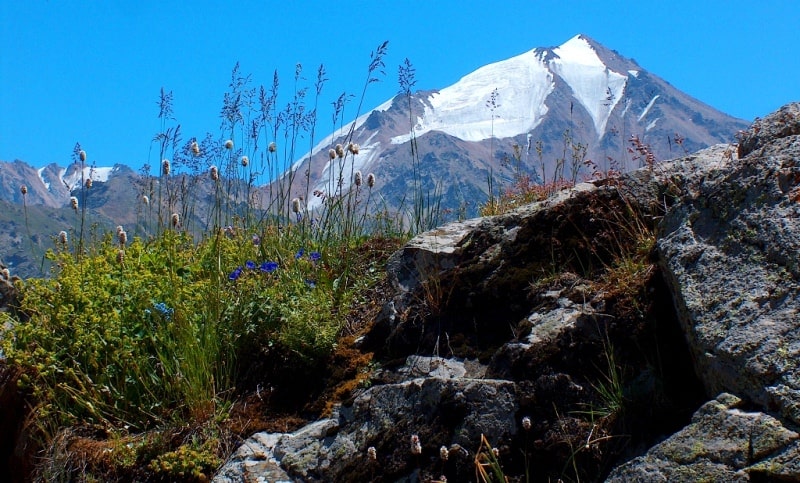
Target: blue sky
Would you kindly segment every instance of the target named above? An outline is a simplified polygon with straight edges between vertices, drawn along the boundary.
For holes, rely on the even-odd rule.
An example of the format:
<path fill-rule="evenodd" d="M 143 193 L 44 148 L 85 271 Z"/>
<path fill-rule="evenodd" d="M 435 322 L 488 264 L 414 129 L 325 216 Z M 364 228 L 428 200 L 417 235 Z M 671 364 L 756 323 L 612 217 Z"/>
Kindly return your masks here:
<path fill-rule="evenodd" d="M 37 167 L 53 162 L 68 165 L 73 146 L 79 141 L 97 166 L 158 164 L 157 151 L 151 153 L 151 140 L 160 127 L 156 102 L 161 88 L 174 92 L 174 113 L 185 137 L 219 134 L 221 104 L 237 60 L 243 73 L 252 75 L 252 84 L 270 86 L 277 68 L 283 94 L 291 93 L 295 64 L 300 62 L 310 85 L 320 64 L 324 64 L 329 81 L 325 85 L 319 102 L 327 107 L 343 92 L 361 94 L 371 53 L 384 39 L 389 41 L 383 81 L 369 85 L 364 108 L 374 107 L 398 93 L 397 68 L 408 57 L 416 69 L 417 89 L 444 88 L 480 66 L 539 47 L 559 45 L 580 32 L 638 62 L 644 68 L 711 106 L 746 120 L 768 114 L 787 102 L 800 100 L 800 58 L 796 34 L 800 19 L 800 2 L 789 0 L 755 4 L 751 1 L 633 1 L 629 2 L 428 0 L 424 1 L 243 1 L 239 2 L 113 1 L 79 2 L 75 1 L 9 0 L 0 3 L 0 161 L 21 159 Z M 321 112 L 317 138 L 331 131 L 330 113 Z"/>

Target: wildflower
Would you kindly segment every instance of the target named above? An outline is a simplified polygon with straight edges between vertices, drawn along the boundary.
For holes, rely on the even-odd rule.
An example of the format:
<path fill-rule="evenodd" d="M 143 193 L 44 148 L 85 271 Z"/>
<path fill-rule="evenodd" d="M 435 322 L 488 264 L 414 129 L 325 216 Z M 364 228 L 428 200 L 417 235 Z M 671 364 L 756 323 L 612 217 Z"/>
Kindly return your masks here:
<path fill-rule="evenodd" d="M 260 238 L 259 236 L 254 234 L 252 237 L 252 242 L 254 246 L 259 246 L 261 242 Z"/>
<path fill-rule="evenodd" d="M 447 447 L 445 446 L 441 446 L 440 449 L 440 459 L 443 461 L 447 461 L 449 457 L 449 451 Z"/>
<path fill-rule="evenodd" d="M 420 441 L 418 435 L 414 434 L 411 437 L 411 453 L 417 455 L 421 454 L 422 450 Z"/>
<path fill-rule="evenodd" d="M 198 144 L 196 141 L 192 141 L 190 147 L 191 151 L 193 155 L 198 156 L 200 153 L 200 149 Z"/>
<path fill-rule="evenodd" d="M 373 173 L 369 173 L 367 176 L 367 184 L 369 188 L 373 188 L 375 183 L 375 176 Z"/>
<path fill-rule="evenodd" d="M 73 210 L 77 211 L 78 207 L 78 201 L 77 197 L 72 196 L 71 198 L 70 196 L 70 203 Z"/>
<path fill-rule="evenodd" d="M 79 153 L 79 158 L 81 162 L 85 162 L 87 158 L 86 152 L 84 150 L 80 150 Z"/>
<path fill-rule="evenodd" d="M 531 428 L 531 419 L 527 416 L 526 416 L 522 418 L 522 426 L 524 430 L 529 431 Z"/>
<path fill-rule="evenodd" d="M 335 147 L 335 154 L 340 158 L 344 157 L 344 149 L 342 145 L 341 144 L 337 144 Z"/>
<path fill-rule="evenodd" d="M 143 204 L 148 205 L 149 205 L 149 197 L 147 195 L 143 195 L 142 198 L 142 200 Z"/>
<path fill-rule="evenodd" d="M 269 145 L 268 149 L 271 153 L 276 151 L 276 144 L 275 142 L 271 142 Z"/>
<path fill-rule="evenodd" d="M 264 272 L 265 273 L 271 273 L 278 269 L 278 263 L 273 261 L 265 261 L 267 262 L 263 262 L 260 266 L 260 271 Z"/>
<path fill-rule="evenodd" d="M 360 187 L 362 184 L 362 174 L 360 170 L 356 170 L 354 174 L 354 183 L 356 187 Z"/>
<path fill-rule="evenodd" d="M 369 460 L 374 461 L 376 461 L 377 457 L 377 454 L 375 446 L 371 446 L 367 449 L 367 453 Z"/>
<path fill-rule="evenodd" d="M 214 165 L 212 165 L 209 169 L 209 173 L 210 177 L 213 181 L 217 181 L 219 179 L 218 168 Z"/>
<path fill-rule="evenodd" d="M 291 202 L 292 210 L 295 214 L 300 212 L 300 199 L 298 198 L 293 198 Z"/>
<path fill-rule="evenodd" d="M 247 167 L 249 163 L 249 159 L 248 156 L 242 156 L 241 160 L 241 164 L 243 167 Z"/>
<path fill-rule="evenodd" d="M 295 257 L 296 260 L 301 258 L 304 254 L 305 252 L 304 248 L 301 248 L 296 252 Z"/>
<path fill-rule="evenodd" d="M 164 159 L 163 161 L 162 159 L 162 172 L 164 176 L 169 176 L 171 167 L 170 162 L 168 159 Z"/>
<path fill-rule="evenodd" d="M 256 266 L 255 262 L 249 260 L 245 262 L 245 267 L 250 270 L 254 270 Z"/>
<path fill-rule="evenodd" d="M 123 230 L 122 230 L 118 232 L 118 239 L 119 243 L 123 248 L 126 244 L 127 240 L 127 233 Z"/>
<path fill-rule="evenodd" d="M 315 263 L 319 261 L 321 258 L 321 254 L 322 253 L 314 251 L 316 252 L 311 252 L 309 256 L 311 261 Z"/>
<path fill-rule="evenodd" d="M 228 275 L 229 280 L 233 281 L 237 280 L 240 276 L 243 270 L 241 266 L 239 266 L 232 272 Z"/>
<path fill-rule="evenodd" d="M 329 158 L 332 160 L 336 158 L 336 153 L 335 149 L 330 149 L 329 152 Z"/>
<path fill-rule="evenodd" d="M 167 307 L 165 303 L 161 302 L 153 305 L 154 309 L 162 315 L 165 319 L 170 320 L 174 312 L 174 308 Z"/>
<path fill-rule="evenodd" d="M 305 279 L 305 283 L 310 287 L 308 288 L 312 288 L 312 289 L 316 287 L 316 281 L 312 279 Z"/>
<path fill-rule="evenodd" d="M 85 181 L 85 187 L 88 189 L 92 187 L 93 182 L 92 178 L 87 178 Z"/>
<path fill-rule="evenodd" d="M 177 229 L 180 223 L 180 215 L 177 213 L 173 213 L 171 216 L 171 220 L 172 226 Z"/>
<path fill-rule="evenodd" d="M 63 245 L 67 245 L 68 240 L 68 236 L 66 231 L 60 231 L 58 235 L 59 242 Z"/>
<path fill-rule="evenodd" d="M 23 196 L 27 194 L 28 190 L 27 186 L 25 185 L 21 185 L 20 189 L 21 193 Z"/>
<path fill-rule="evenodd" d="M 224 146 L 225 148 L 229 150 L 233 149 L 234 145 L 233 141 L 229 139 L 225 141 Z"/>
<path fill-rule="evenodd" d="M 352 154 L 355 155 L 359 153 L 359 144 L 349 143 L 348 147 L 348 151 Z"/>
<path fill-rule="evenodd" d="M 498 448 L 494 447 L 491 450 L 495 458 L 499 458 L 500 454 L 500 452 Z"/>
<path fill-rule="evenodd" d="M 120 249 L 117 254 L 116 259 L 119 264 L 123 264 L 124 262 L 125 254 L 124 250 Z"/>
<path fill-rule="evenodd" d="M 118 225 L 115 230 L 115 231 L 118 237 L 120 233 L 120 232 L 124 231 L 124 228 L 120 225 Z"/>

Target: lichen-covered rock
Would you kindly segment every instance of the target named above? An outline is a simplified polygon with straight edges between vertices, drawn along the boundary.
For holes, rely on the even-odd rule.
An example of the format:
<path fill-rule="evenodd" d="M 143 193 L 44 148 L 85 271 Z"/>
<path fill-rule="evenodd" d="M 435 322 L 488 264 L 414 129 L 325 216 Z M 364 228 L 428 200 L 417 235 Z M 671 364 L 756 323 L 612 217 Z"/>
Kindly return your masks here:
<path fill-rule="evenodd" d="M 757 119 L 745 133 L 740 137 L 738 151 L 739 157 L 744 157 L 772 143 L 778 139 L 795 135 L 800 135 L 800 103 L 795 102 L 785 105 L 775 112 L 762 119 Z"/>
<path fill-rule="evenodd" d="M 798 433 L 785 427 L 779 420 L 761 412 L 748 412 L 740 408 L 742 400 L 730 394 L 724 393 L 700 408 L 695 414 L 690 425 L 648 451 L 646 455 L 637 458 L 615 469 L 606 481 L 613 482 L 671 482 L 722 481 L 726 482 L 749 481 L 773 481 L 778 478 L 794 481 L 800 478 L 800 469 L 798 463 Z"/>
<path fill-rule="evenodd" d="M 707 169 L 701 183 L 684 190 L 680 199 L 665 216 L 658 242 L 660 260 L 695 360 L 696 371 L 710 395 L 728 391 L 747 399 L 765 410 L 776 410 L 796 422 L 800 422 L 800 334 L 797 323 L 800 312 L 800 264 L 797 257 L 800 244 L 800 135 L 794 134 L 783 114 L 775 114 L 762 121 L 757 141 L 758 152 L 745 150 L 749 156 L 716 169 Z M 789 136 L 769 139 L 766 133 L 772 133 Z M 785 110 L 796 113 L 796 106 Z"/>

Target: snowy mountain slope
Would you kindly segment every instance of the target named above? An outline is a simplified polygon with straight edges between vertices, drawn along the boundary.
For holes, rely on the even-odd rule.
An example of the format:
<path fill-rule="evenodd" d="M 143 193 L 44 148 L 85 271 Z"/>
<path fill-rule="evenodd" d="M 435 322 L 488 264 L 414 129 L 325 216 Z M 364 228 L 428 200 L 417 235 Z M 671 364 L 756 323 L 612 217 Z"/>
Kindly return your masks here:
<path fill-rule="evenodd" d="M 726 115 L 681 92 L 634 62 L 584 35 L 577 35 L 558 47 L 533 49 L 520 55 L 479 68 L 449 87 L 391 99 L 356 120 L 352 136 L 332 134 L 294 165 L 296 171 L 310 174 L 311 187 L 295 187 L 296 197 L 315 192 L 334 196 L 350 186 L 353 171 L 374 172 L 379 180 L 376 186 L 382 200 L 396 209 L 412 188 L 411 136 L 417 136 L 420 176 L 425 185 L 442 193 L 442 206 L 447 210 L 473 215 L 488 196 L 488 178 L 493 177 L 496 190 L 508 185 L 515 173 L 549 181 L 558 176 L 580 180 L 593 174 L 592 170 L 627 170 L 639 167 L 643 160 L 629 150 L 632 135 L 650 146 L 657 159 L 664 160 L 716 143 L 733 141 L 734 133 L 750 124 Z M 362 145 L 358 154 L 330 160 L 326 152 L 338 142 L 346 146 L 350 142 Z M 319 207 L 321 198 L 306 200 L 309 208 Z"/>

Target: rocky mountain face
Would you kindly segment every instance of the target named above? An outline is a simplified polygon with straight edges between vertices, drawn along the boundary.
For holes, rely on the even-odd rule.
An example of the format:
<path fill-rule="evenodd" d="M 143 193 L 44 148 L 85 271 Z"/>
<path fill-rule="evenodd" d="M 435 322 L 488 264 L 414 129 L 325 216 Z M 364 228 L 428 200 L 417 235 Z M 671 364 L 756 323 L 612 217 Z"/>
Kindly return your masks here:
<path fill-rule="evenodd" d="M 751 125 L 737 146 L 722 144 L 616 178 L 583 183 L 548 200 L 501 215 L 451 223 L 419 235 L 390 258 L 387 275 L 392 287 L 370 329 L 354 343 L 380 365 L 370 381 L 330 414 L 294 432 L 253 434 L 232 456 L 213 481 L 445 481 L 477 481 L 479 469 L 490 471 L 500 465 L 507 476 L 534 481 L 797 481 L 800 477 L 800 379 L 799 284 L 800 214 L 800 103 L 791 104 Z"/>
<path fill-rule="evenodd" d="M 548 182 L 561 179 L 578 182 L 610 170 L 629 171 L 647 163 L 645 152 L 636 148 L 646 146 L 654 159 L 665 160 L 721 142 L 730 142 L 748 123 L 724 114 L 683 93 L 633 61 L 581 34 L 557 47 L 535 49 L 515 57 L 479 68 L 453 85 L 439 90 L 401 94 L 359 118 L 347 129 L 332 134 L 294 166 L 297 173 L 310 176 L 311 188 L 297 187 L 296 196 L 315 192 L 326 197 L 336 196 L 352 184 L 354 171 L 375 172 L 381 202 L 393 208 L 408 207 L 414 192 L 441 195 L 441 207 L 452 212 L 473 215 L 489 195 L 490 183 L 495 194 L 510 185 L 517 176 L 530 176 L 536 180 Z M 359 144 L 359 154 L 330 159 L 328 151 L 338 143 L 346 147 L 351 143 Z M 314 208 L 324 204 L 323 196 L 309 198 L 307 206 Z"/>

